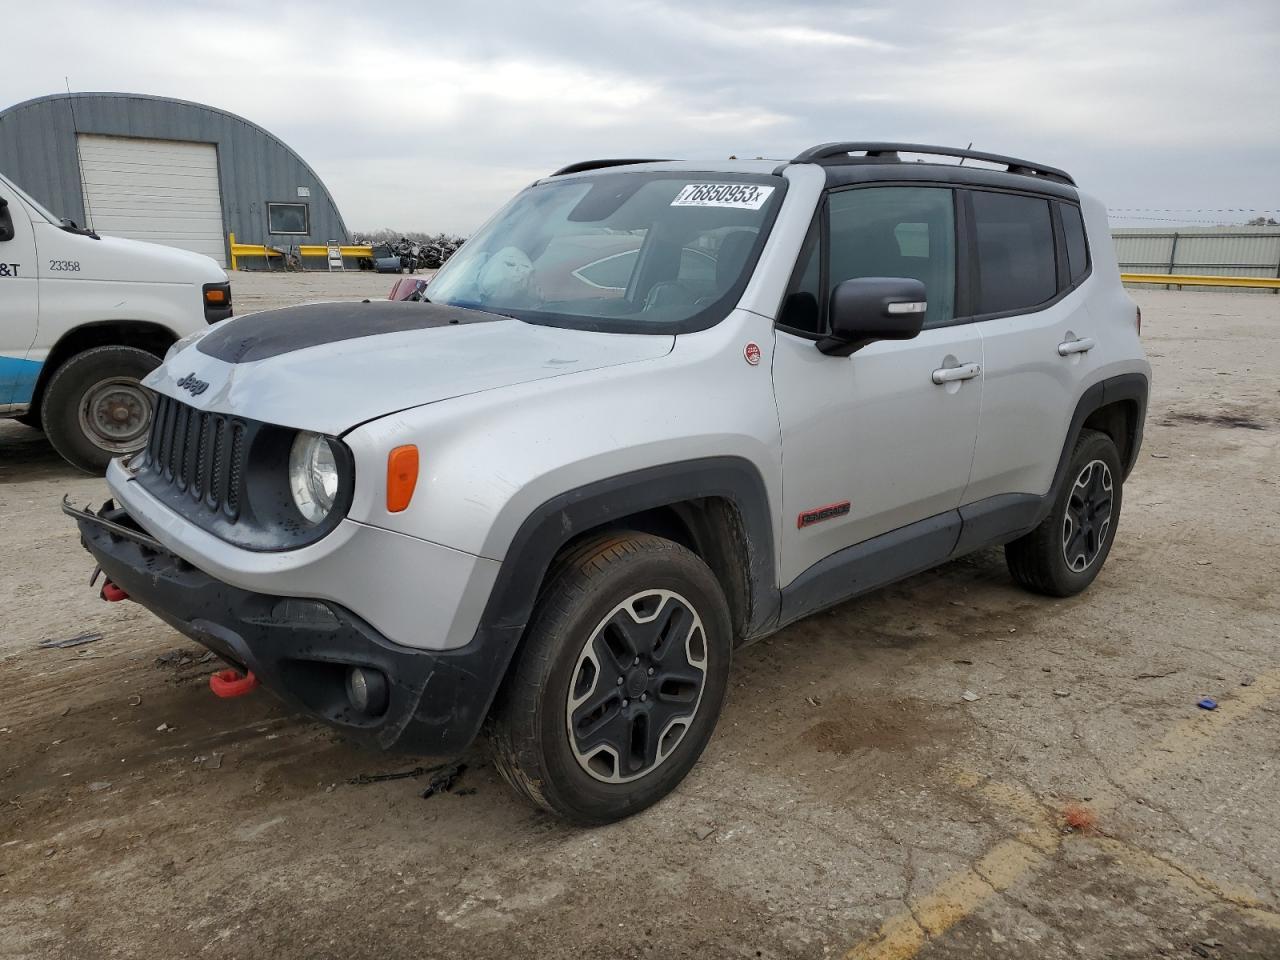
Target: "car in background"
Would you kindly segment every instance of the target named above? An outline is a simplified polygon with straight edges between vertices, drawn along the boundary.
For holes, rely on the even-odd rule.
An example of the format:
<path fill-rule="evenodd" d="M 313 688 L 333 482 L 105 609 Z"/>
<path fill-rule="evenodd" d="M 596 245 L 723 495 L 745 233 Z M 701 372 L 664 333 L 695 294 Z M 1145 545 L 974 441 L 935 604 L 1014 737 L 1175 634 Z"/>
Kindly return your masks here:
<path fill-rule="evenodd" d="M 56 216 L 0 174 L 0 414 L 44 431 L 55 450 L 72 465 L 90 473 L 102 473 L 112 458 L 134 453 L 145 445 L 155 407 L 152 393 L 140 384 L 176 342 L 232 315 L 231 289 L 226 274 L 211 258 L 180 249 L 97 234 Z"/>

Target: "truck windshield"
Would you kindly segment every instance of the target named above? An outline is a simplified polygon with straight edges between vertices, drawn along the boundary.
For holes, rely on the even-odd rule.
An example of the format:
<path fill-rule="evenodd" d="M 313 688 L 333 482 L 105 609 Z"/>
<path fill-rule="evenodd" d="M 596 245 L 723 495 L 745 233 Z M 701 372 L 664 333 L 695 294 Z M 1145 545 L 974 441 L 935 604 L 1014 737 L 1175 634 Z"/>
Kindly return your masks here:
<path fill-rule="evenodd" d="M 715 173 L 617 172 L 542 183 L 521 193 L 473 236 L 432 280 L 426 292 L 431 301 L 508 315 L 528 322 L 609 332 L 668 333 L 704 329 L 721 320 L 741 295 L 786 189 L 782 177 Z"/>
<path fill-rule="evenodd" d="M 55 215 L 44 207 L 28 194 L 11 181 L 4 179 L 3 181 L 7 187 L 14 191 L 36 213 L 46 219 L 55 226 L 60 226 L 61 222 Z"/>

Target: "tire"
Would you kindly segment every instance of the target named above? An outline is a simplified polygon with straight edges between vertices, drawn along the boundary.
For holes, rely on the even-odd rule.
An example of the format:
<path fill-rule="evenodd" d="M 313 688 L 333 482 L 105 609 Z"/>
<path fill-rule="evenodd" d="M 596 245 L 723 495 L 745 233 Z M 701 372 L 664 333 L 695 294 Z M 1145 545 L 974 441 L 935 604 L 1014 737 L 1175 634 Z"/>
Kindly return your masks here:
<path fill-rule="evenodd" d="M 1117 448 L 1108 435 L 1086 428 L 1078 438 L 1067 466 L 1066 480 L 1048 516 L 1031 532 L 1005 546 L 1006 562 L 1015 581 L 1030 591 L 1056 597 L 1068 597 L 1079 593 L 1091 584 L 1104 564 L 1116 534 L 1122 506 L 1122 469 Z"/>
<path fill-rule="evenodd" d="M 657 802 L 683 780 L 709 741 L 723 704 L 732 651 L 732 628 L 726 600 L 712 572 L 697 556 L 674 542 L 646 534 L 622 532 L 576 547 L 553 567 L 528 628 L 522 648 L 490 715 L 489 740 L 497 769 L 518 794 L 540 807 L 579 826 L 605 824 L 630 816 Z"/>
<path fill-rule="evenodd" d="M 43 396 L 41 417 L 46 435 L 56 451 L 73 466 L 90 473 L 102 474 L 111 459 L 134 452 L 145 444 L 153 407 L 151 396 L 138 382 L 160 364 L 160 358 L 140 349 L 122 346 L 103 346 L 84 351 L 64 362 L 53 375 Z"/>

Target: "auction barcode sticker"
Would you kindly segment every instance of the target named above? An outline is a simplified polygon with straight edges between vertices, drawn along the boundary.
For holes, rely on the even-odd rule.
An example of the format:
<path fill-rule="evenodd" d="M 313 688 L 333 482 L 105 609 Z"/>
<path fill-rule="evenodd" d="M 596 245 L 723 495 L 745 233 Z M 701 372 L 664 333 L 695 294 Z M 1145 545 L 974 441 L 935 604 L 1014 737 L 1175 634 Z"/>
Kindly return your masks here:
<path fill-rule="evenodd" d="M 752 210 L 759 210 L 774 191 L 775 187 L 740 183 L 694 183 L 682 187 L 670 206 L 688 206 L 734 208 Z"/>

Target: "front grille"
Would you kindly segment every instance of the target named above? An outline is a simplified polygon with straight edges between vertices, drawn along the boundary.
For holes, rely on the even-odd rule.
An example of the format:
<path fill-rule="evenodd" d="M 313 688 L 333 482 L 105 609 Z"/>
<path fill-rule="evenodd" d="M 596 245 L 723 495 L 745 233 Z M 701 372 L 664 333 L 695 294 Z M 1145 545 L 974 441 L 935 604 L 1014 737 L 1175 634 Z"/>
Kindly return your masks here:
<path fill-rule="evenodd" d="M 148 487 L 162 486 L 188 495 L 193 502 L 202 504 L 214 513 L 220 513 L 233 523 L 238 519 L 243 496 L 245 437 L 247 424 L 224 414 L 203 412 L 162 394 L 157 394 L 152 427 L 141 472 L 148 475 Z"/>

